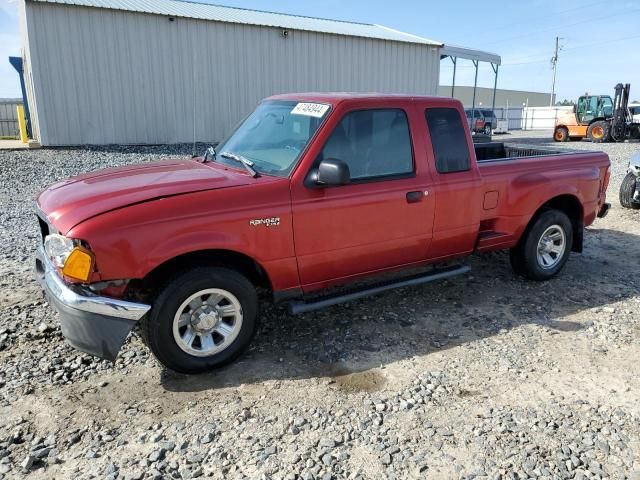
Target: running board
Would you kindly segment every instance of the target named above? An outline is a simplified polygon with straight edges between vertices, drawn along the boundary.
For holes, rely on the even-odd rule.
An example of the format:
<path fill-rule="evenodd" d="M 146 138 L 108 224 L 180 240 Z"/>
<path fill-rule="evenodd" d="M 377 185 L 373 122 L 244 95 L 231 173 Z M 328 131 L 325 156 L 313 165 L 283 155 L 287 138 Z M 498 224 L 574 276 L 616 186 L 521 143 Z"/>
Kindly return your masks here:
<path fill-rule="evenodd" d="M 419 276 L 402 279 L 392 282 L 336 296 L 322 298 L 312 301 L 292 301 L 288 303 L 288 309 L 290 314 L 295 315 L 304 313 L 347 302 L 373 295 L 393 289 L 423 284 L 445 279 L 464 274 L 470 271 L 470 266 L 463 265 L 445 271 L 441 271 L 434 273 L 423 274 Z"/>

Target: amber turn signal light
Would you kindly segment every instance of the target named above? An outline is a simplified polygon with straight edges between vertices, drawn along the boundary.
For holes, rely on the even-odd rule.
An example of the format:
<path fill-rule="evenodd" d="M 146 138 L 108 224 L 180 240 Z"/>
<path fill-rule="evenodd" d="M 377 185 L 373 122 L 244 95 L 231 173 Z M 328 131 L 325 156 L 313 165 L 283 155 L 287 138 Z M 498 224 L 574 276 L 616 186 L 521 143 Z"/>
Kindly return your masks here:
<path fill-rule="evenodd" d="M 65 276 L 76 280 L 87 281 L 89 278 L 93 269 L 94 263 L 94 258 L 91 252 L 81 247 L 77 246 L 70 253 L 65 262 L 62 272 Z"/>

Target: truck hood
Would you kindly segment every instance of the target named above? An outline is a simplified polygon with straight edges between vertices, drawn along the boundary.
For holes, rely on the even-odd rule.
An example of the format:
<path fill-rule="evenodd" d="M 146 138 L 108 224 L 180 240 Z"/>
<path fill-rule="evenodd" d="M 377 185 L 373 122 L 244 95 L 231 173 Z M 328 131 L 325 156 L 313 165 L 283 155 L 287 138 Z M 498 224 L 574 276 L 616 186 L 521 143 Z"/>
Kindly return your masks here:
<path fill-rule="evenodd" d="M 203 164 L 197 160 L 167 160 L 132 166 L 106 169 L 78 176 L 53 184 L 42 192 L 37 199 L 38 208 L 46 215 L 49 222 L 61 233 L 65 233 L 81 222 L 97 215 L 134 204 L 161 198 L 200 191 L 245 185 L 251 182 L 251 177 L 238 171 L 225 169 L 214 164 Z"/>

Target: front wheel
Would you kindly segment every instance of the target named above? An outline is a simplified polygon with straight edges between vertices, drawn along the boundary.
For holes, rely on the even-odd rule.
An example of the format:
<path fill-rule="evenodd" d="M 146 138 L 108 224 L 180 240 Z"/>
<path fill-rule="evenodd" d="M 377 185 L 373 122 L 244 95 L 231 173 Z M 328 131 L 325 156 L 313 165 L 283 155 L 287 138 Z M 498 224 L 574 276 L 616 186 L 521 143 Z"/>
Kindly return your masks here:
<path fill-rule="evenodd" d="M 602 143 L 610 141 L 610 126 L 608 122 L 604 121 L 596 121 L 589 126 L 587 130 L 587 136 L 592 142 L 597 143 Z"/>
<path fill-rule="evenodd" d="M 554 132 L 554 141 L 559 142 L 565 142 L 569 140 L 569 133 L 567 128 L 565 127 L 557 127 Z"/>
<path fill-rule="evenodd" d="M 573 241 L 573 228 L 570 220 L 566 214 L 558 210 L 547 210 L 537 217 L 523 235 L 518 245 L 510 251 L 511 264 L 515 272 L 530 279 L 540 281 L 547 280 L 557 275 L 564 266 L 569 256 Z"/>
<path fill-rule="evenodd" d="M 637 180 L 636 176 L 632 172 L 628 172 L 621 184 L 619 195 L 621 205 L 625 208 L 636 209 L 640 209 L 640 203 L 633 199 L 636 189 L 636 184 Z"/>
<path fill-rule="evenodd" d="M 162 289 L 154 302 L 149 316 L 142 321 L 142 332 L 147 344 L 159 362 L 169 369 L 182 373 L 196 373 L 222 366 L 240 355 L 249 344 L 255 332 L 258 307 L 257 293 L 253 285 L 241 273 L 225 268 L 197 268 L 180 275 Z"/>
<path fill-rule="evenodd" d="M 492 132 L 492 125 L 490 124 L 485 124 L 484 129 L 484 134 L 488 136 L 491 136 Z"/>

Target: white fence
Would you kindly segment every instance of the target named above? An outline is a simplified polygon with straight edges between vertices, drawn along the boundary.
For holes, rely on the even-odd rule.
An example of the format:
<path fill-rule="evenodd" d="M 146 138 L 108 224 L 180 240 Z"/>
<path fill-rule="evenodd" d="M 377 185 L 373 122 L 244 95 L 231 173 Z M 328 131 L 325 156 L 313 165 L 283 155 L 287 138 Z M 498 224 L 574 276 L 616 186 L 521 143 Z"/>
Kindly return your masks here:
<path fill-rule="evenodd" d="M 10 136 L 11 137 L 18 137 L 19 131 L 17 116 L 17 106 L 22 104 L 22 100 L 18 99 L 0 99 L 0 137 Z"/>
<path fill-rule="evenodd" d="M 532 107 L 523 109 L 522 128 L 527 130 L 550 129 L 554 129 L 557 118 L 567 111 L 571 111 L 573 107 L 569 106 L 558 106 L 554 107 Z"/>
<path fill-rule="evenodd" d="M 496 106 L 494 110 L 497 120 L 508 120 L 508 126 L 509 130 L 524 130 L 553 129 L 557 118 L 565 111 L 571 111 L 573 107 L 569 106 L 541 107 L 500 107 Z M 476 109 L 481 110 L 491 109 L 484 106 L 477 106 Z"/>

